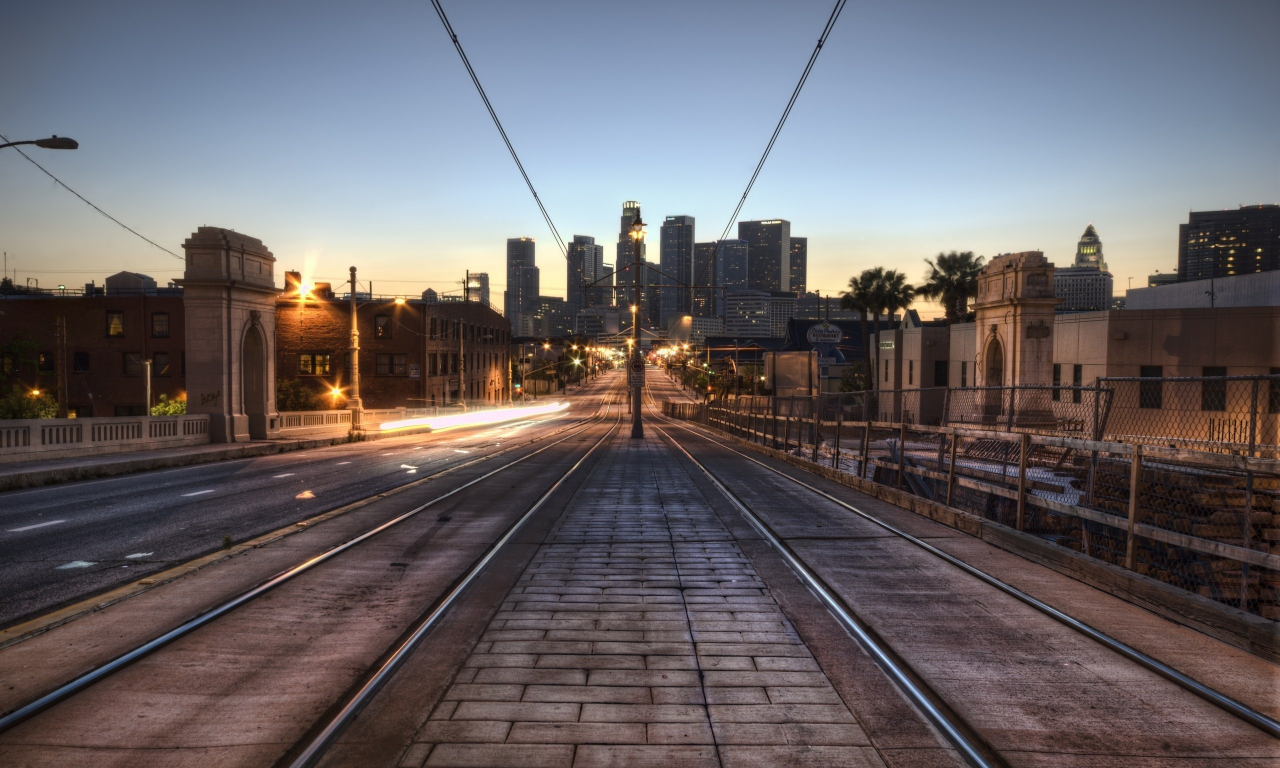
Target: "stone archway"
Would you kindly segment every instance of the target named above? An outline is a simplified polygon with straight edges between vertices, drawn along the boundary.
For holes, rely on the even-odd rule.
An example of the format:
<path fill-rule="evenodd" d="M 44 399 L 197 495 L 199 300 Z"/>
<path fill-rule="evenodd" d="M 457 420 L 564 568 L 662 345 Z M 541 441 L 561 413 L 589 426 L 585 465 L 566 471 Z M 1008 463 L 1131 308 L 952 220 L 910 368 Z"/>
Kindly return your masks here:
<path fill-rule="evenodd" d="M 1003 346 L 997 336 L 993 334 L 989 339 L 983 355 L 984 371 L 984 386 L 989 388 L 984 391 L 984 416 L 990 419 L 998 418 L 1003 411 L 1004 392 L 1002 388 L 1004 384 L 1004 355 Z"/>
<path fill-rule="evenodd" d="M 268 439 L 267 408 L 266 351 L 263 337 L 256 325 L 251 324 L 247 327 L 242 344 L 242 387 L 244 412 L 248 419 L 249 437 L 254 440 Z"/>

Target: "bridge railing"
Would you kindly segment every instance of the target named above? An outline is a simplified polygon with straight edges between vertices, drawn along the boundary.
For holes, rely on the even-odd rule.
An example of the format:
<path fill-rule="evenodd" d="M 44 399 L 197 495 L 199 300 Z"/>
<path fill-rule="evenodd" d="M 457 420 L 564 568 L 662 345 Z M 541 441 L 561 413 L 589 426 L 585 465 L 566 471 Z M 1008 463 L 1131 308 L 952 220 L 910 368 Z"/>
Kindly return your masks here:
<path fill-rule="evenodd" d="M 1198 595 L 1273 620 L 1280 620 L 1280 459 L 1132 442 L 960 426 L 929 425 L 910 422 L 848 419 L 811 398 L 809 411 L 786 398 L 741 398 L 696 405 L 664 404 L 666 415 L 703 423 L 713 428 L 817 464 L 977 515 L 1093 558 L 1140 573 Z"/>
<path fill-rule="evenodd" d="M 65 419 L 0 420 L 0 463 L 68 458 L 204 444 L 209 442 L 208 415 L 183 415 L 179 416 L 98 417 Z"/>

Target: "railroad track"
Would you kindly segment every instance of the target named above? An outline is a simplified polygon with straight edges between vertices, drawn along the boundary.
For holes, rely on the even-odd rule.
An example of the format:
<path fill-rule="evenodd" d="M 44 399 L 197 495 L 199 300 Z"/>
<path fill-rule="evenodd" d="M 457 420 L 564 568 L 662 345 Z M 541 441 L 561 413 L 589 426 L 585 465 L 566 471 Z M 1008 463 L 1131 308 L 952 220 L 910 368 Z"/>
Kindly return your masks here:
<path fill-rule="evenodd" d="M 969 765 L 979 768 L 995 768 L 1009 763 L 924 679 L 800 557 L 766 521 L 713 470 L 694 456 L 669 430 L 683 430 L 769 472 L 809 494 L 813 494 L 886 531 L 1043 614 L 1087 638 L 1175 684 L 1272 737 L 1280 739 L 1280 722 L 1206 685 L 1119 640 L 1051 606 L 1005 582 L 864 511 L 855 506 L 706 434 L 707 430 L 690 428 L 685 423 L 663 416 L 651 393 L 645 390 L 654 419 L 649 424 L 707 478 L 749 524 L 759 532 L 794 573 L 850 633 L 895 684 L 955 748 Z M 658 427 L 653 421 L 662 422 L 667 428 Z"/>
<path fill-rule="evenodd" d="M 308 558 L 265 581 L 106 662 L 96 668 L 57 687 L 0 718 L 0 734 L 81 693 L 144 658 L 155 654 L 179 639 L 212 624 L 291 581 L 356 548 L 429 509 L 598 426 L 608 424 L 608 428 L 521 513 L 492 542 L 435 601 L 411 625 L 394 645 L 381 655 L 376 666 L 367 670 L 349 696 L 333 705 L 321 722 L 314 723 L 306 734 L 281 760 L 281 765 L 302 766 L 314 764 L 332 742 L 367 703 L 512 538 L 618 427 L 622 411 L 614 407 L 619 401 L 616 384 L 602 394 L 596 414 L 531 442 L 545 443 L 380 524 L 373 526 L 316 556 Z M 521 444 L 455 465 L 423 478 L 436 477 L 493 460 L 527 445 Z"/>

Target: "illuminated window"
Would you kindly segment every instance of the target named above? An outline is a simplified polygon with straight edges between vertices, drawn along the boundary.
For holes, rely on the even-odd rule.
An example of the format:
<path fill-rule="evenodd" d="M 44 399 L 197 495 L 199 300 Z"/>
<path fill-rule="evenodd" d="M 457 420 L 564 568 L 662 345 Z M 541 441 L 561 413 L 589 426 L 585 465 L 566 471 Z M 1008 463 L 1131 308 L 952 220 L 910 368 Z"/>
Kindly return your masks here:
<path fill-rule="evenodd" d="M 374 316 L 374 337 L 379 339 L 386 338 L 390 338 L 392 329 L 391 324 L 391 317 L 388 315 L 380 314 Z"/>
<path fill-rule="evenodd" d="M 325 353 L 304 353 L 299 355 L 299 369 L 298 371 L 300 375 L 328 375 L 330 371 L 330 355 Z"/>
<path fill-rule="evenodd" d="M 123 311 L 106 311 L 106 335 L 109 337 L 124 337 L 124 315 Z"/>

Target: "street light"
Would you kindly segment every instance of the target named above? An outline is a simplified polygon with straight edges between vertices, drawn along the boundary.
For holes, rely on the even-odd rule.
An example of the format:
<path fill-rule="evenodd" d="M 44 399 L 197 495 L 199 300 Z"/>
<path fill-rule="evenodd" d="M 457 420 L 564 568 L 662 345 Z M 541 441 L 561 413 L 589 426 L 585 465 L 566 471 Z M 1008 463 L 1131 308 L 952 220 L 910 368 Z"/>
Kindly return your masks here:
<path fill-rule="evenodd" d="M 21 145 L 34 145 L 46 149 L 74 150 L 79 147 L 78 143 L 73 139 L 66 137 L 60 137 L 55 135 L 50 138 L 24 141 L 12 142 L 5 144 L 0 144 L 0 148 L 13 147 Z"/>
<path fill-rule="evenodd" d="M 633 298 L 635 303 L 631 305 L 633 336 L 634 343 L 631 344 L 631 374 L 632 378 L 631 389 L 632 423 L 631 438 L 635 439 L 644 438 L 643 426 L 641 418 L 641 391 L 643 383 L 644 361 L 641 351 L 641 341 L 639 333 L 639 316 L 638 311 L 643 302 L 643 286 L 644 280 L 641 269 L 641 244 L 644 237 L 643 223 L 637 207 L 637 214 L 630 226 L 630 232 L 633 242 L 633 271 L 632 275 L 634 290 Z"/>

